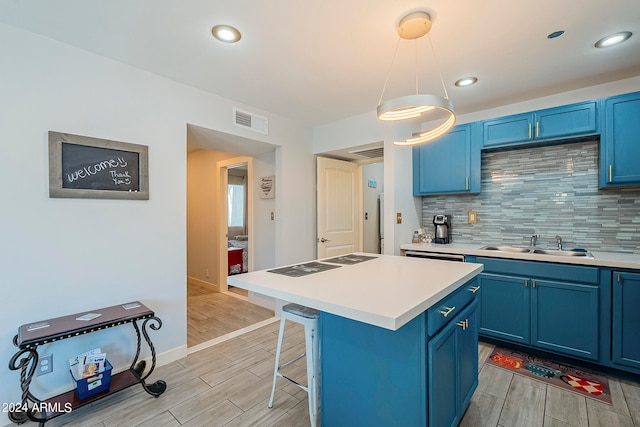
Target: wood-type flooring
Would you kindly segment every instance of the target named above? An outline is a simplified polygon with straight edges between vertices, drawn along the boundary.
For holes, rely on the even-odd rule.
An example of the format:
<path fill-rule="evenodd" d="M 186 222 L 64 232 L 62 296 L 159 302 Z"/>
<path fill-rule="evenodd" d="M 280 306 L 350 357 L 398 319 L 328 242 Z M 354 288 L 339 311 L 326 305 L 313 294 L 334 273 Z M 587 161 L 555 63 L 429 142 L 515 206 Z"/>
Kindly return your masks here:
<path fill-rule="evenodd" d="M 102 427 L 141 426 L 159 427 L 182 426 L 309 426 L 307 393 L 279 378 L 274 408 L 267 408 L 272 379 L 279 322 L 275 322 L 190 354 L 186 358 L 156 368 L 150 380 L 164 379 L 168 385 L 167 391 L 158 398 L 149 397 L 138 385 L 48 422 L 47 427 L 66 425 Z M 480 371 L 478 388 L 460 424 L 465 427 L 571 427 L 640 427 L 640 384 L 609 377 L 613 405 L 604 404 L 483 363 L 494 347 L 480 342 L 479 349 Z M 288 323 L 283 348 L 283 358 L 291 358 L 304 352 L 304 335 L 301 325 Z M 287 367 L 287 375 L 306 384 L 304 358 Z M 224 299 L 231 304 L 227 310 L 233 310 L 235 301 Z"/>
<path fill-rule="evenodd" d="M 189 348 L 220 337 L 263 321 L 274 316 L 274 311 L 248 302 L 245 290 L 232 287 L 228 293 L 215 292 L 212 288 L 206 285 L 188 283 L 187 288 L 187 344 Z"/>

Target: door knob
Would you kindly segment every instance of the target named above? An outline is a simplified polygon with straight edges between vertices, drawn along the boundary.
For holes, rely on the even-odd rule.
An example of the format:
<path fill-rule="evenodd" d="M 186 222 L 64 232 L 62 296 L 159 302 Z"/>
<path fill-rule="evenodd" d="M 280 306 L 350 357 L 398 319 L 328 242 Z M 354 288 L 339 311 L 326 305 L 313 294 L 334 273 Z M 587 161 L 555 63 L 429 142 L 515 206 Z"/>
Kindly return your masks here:
<path fill-rule="evenodd" d="M 327 242 L 331 242 L 330 241 L 329 239 L 321 238 L 320 237 L 319 242 L 323 243 Z"/>

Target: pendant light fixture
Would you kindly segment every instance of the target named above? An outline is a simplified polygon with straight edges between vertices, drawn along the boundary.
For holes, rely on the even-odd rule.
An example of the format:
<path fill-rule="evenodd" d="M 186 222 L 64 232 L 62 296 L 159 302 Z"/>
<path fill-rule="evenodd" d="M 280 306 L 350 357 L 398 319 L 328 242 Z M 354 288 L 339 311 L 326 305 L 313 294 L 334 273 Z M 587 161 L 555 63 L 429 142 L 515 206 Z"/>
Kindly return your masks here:
<path fill-rule="evenodd" d="M 384 121 L 396 121 L 422 117 L 431 123 L 437 123 L 414 137 L 401 141 L 393 141 L 397 145 L 415 145 L 432 141 L 445 134 L 454 126 L 456 119 L 453 105 L 449 99 L 439 67 L 438 69 L 445 96 L 443 97 L 436 95 L 419 93 L 418 80 L 418 68 L 416 62 L 416 93 L 388 100 L 382 101 L 389 78 L 389 74 L 384 85 L 377 110 L 378 118 Z M 432 26 L 429 13 L 424 12 L 413 12 L 404 17 L 400 22 L 398 28 L 399 39 L 395 49 L 391 65 L 393 65 L 398 48 L 401 39 L 410 40 L 416 40 L 416 51 L 417 49 L 417 39 L 427 35 Z M 430 45 L 437 66 L 437 60 L 431 39 L 429 38 Z"/>

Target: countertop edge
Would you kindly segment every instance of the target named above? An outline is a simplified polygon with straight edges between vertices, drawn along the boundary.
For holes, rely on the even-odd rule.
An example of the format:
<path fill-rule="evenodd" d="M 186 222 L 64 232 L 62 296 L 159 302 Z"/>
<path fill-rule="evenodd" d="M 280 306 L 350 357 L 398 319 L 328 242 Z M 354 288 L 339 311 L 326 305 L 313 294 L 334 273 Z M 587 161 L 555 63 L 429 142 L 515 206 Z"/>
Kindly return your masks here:
<path fill-rule="evenodd" d="M 483 250 L 484 244 L 462 243 L 440 244 L 416 243 L 400 244 L 400 250 L 407 250 L 443 253 L 447 254 L 470 255 L 495 258 L 511 259 L 579 265 L 614 268 L 636 269 L 640 269 L 640 255 L 634 254 L 592 251 L 594 258 L 589 258 L 567 257 L 550 255 L 526 253 L 512 253 Z"/>
<path fill-rule="evenodd" d="M 426 311 L 442 299 L 460 287 L 483 271 L 483 265 L 467 263 L 467 267 L 474 265 L 474 269 L 466 273 L 439 289 L 429 297 L 414 304 L 404 312 L 396 314 L 382 314 L 338 304 L 333 302 L 315 298 L 261 284 L 248 280 L 243 280 L 244 274 L 228 276 L 227 283 L 259 294 L 285 301 L 312 307 L 324 312 L 347 318 L 394 331 L 399 329 L 418 315 Z"/>

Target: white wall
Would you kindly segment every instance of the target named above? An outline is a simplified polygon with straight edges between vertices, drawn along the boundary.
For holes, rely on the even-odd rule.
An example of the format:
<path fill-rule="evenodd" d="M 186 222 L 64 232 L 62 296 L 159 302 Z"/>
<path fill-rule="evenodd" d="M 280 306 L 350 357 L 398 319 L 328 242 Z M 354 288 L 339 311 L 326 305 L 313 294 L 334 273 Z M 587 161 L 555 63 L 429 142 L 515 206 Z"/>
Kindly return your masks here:
<path fill-rule="evenodd" d="M 254 229 L 252 246 L 253 244 L 254 253 L 261 255 L 254 259 L 253 270 L 260 270 L 276 266 L 274 249 L 276 232 L 275 221 L 271 219 L 271 212 L 273 212 L 275 217 L 276 203 L 276 199 L 274 198 L 267 199 L 261 198 L 261 192 L 259 186 L 259 178 L 262 177 L 275 175 L 275 150 L 253 158 L 254 199 L 253 204 L 253 223 Z M 279 195 L 279 183 L 276 178 L 276 198 Z"/>
<path fill-rule="evenodd" d="M 385 254 L 399 254 L 399 246 L 404 243 L 410 243 L 413 230 L 421 227 L 421 198 L 412 197 L 412 165 L 411 148 L 394 146 L 393 138 L 405 138 L 421 127 L 421 123 L 398 123 L 394 124 L 379 122 L 373 109 L 371 112 L 347 118 L 314 128 L 313 153 L 318 154 L 384 140 L 385 236 Z M 457 124 L 461 124 L 562 105 L 626 93 L 640 90 L 640 76 L 615 82 L 552 95 L 523 102 L 461 115 L 457 116 Z M 398 212 L 402 213 L 402 224 L 396 224 L 396 216 Z"/>
<path fill-rule="evenodd" d="M 0 372 L 0 402 L 20 401 L 19 372 L 5 369 L 16 349 L 10 344 L 20 324 L 138 300 L 150 306 L 163 321 L 162 329 L 151 333 L 163 363 L 186 355 L 186 136 L 188 123 L 279 145 L 276 168 L 279 195 L 276 204 L 276 236 L 275 262 L 285 263 L 314 257 L 314 181 L 311 131 L 283 118 L 209 94 L 22 30 L 0 24 L 0 55 L 3 63 L 0 82 L 0 121 L 2 152 L 0 180 L 3 184 L 0 218 L 0 269 L 2 288 L 0 307 Z M 145 145 L 149 147 L 150 200 L 141 201 L 72 199 L 49 199 L 47 131 L 52 130 Z M 54 353 L 54 373 L 36 379 L 33 390 L 39 396 L 73 387 L 65 365 L 68 357 L 101 345 L 117 369 L 129 363 L 134 328 L 119 327 L 41 347 L 41 354 Z M 232 125 L 232 105 L 270 118 L 270 135 L 260 137 Z M 7 414 L 1 414 L 0 425 L 8 424 Z"/>

